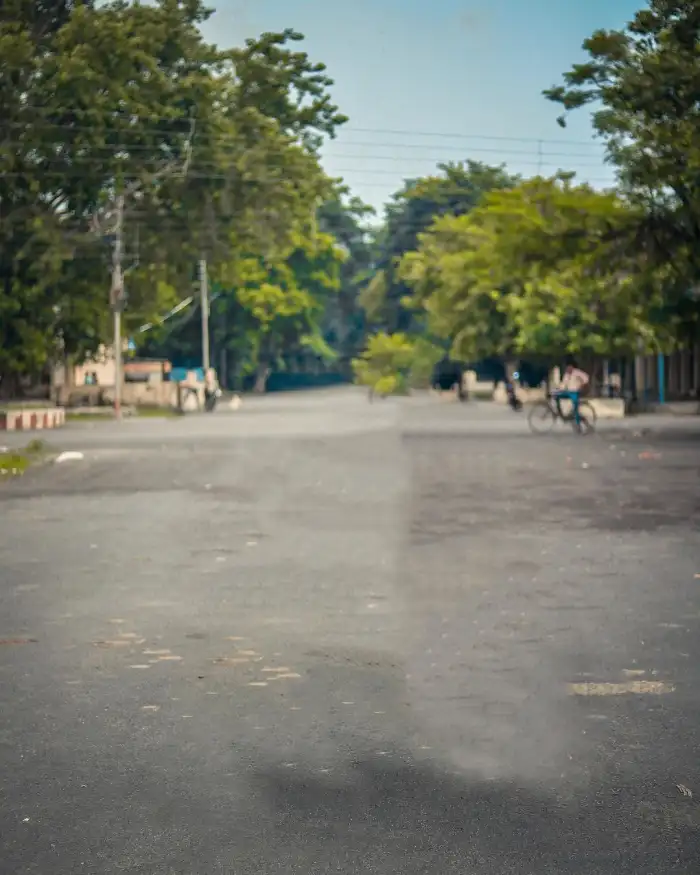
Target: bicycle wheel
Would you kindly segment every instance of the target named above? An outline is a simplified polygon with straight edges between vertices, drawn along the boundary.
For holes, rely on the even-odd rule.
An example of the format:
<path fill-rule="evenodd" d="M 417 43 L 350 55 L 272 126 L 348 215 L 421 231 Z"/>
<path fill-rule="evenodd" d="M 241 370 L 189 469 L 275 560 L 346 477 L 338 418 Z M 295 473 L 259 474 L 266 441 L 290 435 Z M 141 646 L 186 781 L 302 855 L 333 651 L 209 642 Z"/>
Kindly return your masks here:
<path fill-rule="evenodd" d="M 583 435 L 594 433 L 597 420 L 597 415 L 592 405 L 588 402 L 582 402 L 579 407 L 579 418 L 580 422 L 578 426 L 574 420 L 572 423 L 574 430 Z"/>
<path fill-rule="evenodd" d="M 528 423 L 531 430 L 535 433 L 545 433 L 551 431 L 555 424 L 557 416 L 548 403 L 541 402 L 534 405 L 531 409 L 528 415 Z"/>

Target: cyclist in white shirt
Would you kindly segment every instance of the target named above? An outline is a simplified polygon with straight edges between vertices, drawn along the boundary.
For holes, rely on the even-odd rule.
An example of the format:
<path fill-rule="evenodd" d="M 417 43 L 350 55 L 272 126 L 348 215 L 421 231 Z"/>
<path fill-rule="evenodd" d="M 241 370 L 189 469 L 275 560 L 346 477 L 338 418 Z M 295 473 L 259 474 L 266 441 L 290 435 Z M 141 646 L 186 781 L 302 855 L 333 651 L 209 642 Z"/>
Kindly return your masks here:
<path fill-rule="evenodd" d="M 573 417 L 577 427 L 580 427 L 580 402 L 581 394 L 590 383 L 590 377 L 586 372 L 579 368 L 574 363 L 570 363 L 567 367 L 560 385 L 554 394 L 556 406 L 560 417 L 565 418 L 562 413 L 561 406 L 561 400 L 566 399 L 572 401 L 573 411 Z"/>

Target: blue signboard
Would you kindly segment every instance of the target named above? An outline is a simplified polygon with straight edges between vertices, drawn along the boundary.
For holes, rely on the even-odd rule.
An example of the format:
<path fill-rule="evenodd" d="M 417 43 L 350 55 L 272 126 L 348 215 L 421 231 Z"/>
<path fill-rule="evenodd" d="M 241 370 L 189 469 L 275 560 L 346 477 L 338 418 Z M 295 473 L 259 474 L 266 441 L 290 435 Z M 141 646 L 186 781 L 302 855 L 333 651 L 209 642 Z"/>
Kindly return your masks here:
<path fill-rule="evenodd" d="M 204 382 L 204 372 L 202 368 L 172 367 L 170 374 L 170 380 L 173 382 L 182 382 L 186 380 L 188 373 L 194 371 L 197 381 Z"/>

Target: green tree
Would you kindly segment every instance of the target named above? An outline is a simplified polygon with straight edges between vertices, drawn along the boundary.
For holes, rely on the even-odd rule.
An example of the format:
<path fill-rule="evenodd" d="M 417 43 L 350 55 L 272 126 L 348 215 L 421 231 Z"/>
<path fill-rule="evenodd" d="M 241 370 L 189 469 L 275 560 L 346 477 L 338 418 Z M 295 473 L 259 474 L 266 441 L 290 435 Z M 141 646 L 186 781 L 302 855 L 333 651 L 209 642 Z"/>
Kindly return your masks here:
<path fill-rule="evenodd" d="M 688 297 L 688 289 L 697 287 L 700 273 L 700 107 L 697 100 L 700 78 L 696 52 L 700 35 L 700 6 L 686 0 L 651 0 L 622 30 L 597 30 L 582 44 L 589 57 L 564 74 L 564 84 L 545 90 L 546 97 L 562 106 L 566 113 L 558 121 L 565 126 L 567 112 L 586 106 L 593 106 L 593 126 L 606 145 L 609 160 L 616 166 L 628 197 L 643 207 L 637 225 L 625 228 L 627 246 L 636 248 L 661 267 L 671 265 L 673 269 L 665 280 L 667 314 L 676 314 L 678 323 L 696 328 L 696 306 Z"/>
<path fill-rule="evenodd" d="M 337 351 L 341 367 L 346 368 L 363 347 L 365 336 L 365 315 L 360 303 L 360 296 L 370 279 L 374 253 L 371 234 L 366 221 L 375 212 L 355 196 L 347 198 L 340 191 L 321 205 L 318 214 L 319 229 L 333 236 L 337 244 L 345 253 L 346 257 L 341 269 L 340 286 L 337 296 L 329 302 L 324 319 L 324 338 Z"/>
<path fill-rule="evenodd" d="M 657 317 L 664 279 L 654 272 L 640 269 L 638 256 L 619 247 L 619 233 L 638 220 L 637 211 L 615 193 L 598 193 L 586 185 L 574 185 L 567 176 L 550 179 L 532 179 L 513 189 L 487 194 L 481 206 L 466 216 L 443 218 L 421 237 L 419 250 L 404 257 L 400 270 L 427 314 L 430 329 L 451 342 L 453 356 L 468 361 L 495 355 L 507 357 L 522 353 L 556 357 L 566 353 L 611 355 L 636 351 L 640 340 L 651 350 L 668 341 L 666 330 Z"/>
<path fill-rule="evenodd" d="M 397 269 L 398 263 L 405 253 L 415 250 L 420 234 L 429 228 L 437 218 L 447 215 L 463 215 L 474 209 L 486 192 L 512 186 L 518 181 L 502 167 L 491 167 L 480 162 L 469 161 L 462 163 L 440 164 L 435 175 L 406 182 L 403 189 L 396 194 L 386 209 L 385 220 L 376 238 L 375 274 L 363 293 L 361 301 L 372 323 L 389 331 L 408 331 L 415 328 L 416 309 L 402 304 L 412 291 L 403 281 Z"/>
<path fill-rule="evenodd" d="M 331 236 L 318 233 L 311 236 L 299 236 L 290 252 L 274 264 L 266 264 L 258 259 L 248 259 L 236 267 L 235 285 L 237 301 L 247 317 L 249 342 L 249 367 L 254 367 L 256 375 L 255 391 L 264 391 L 267 377 L 274 367 L 282 368 L 285 364 L 284 359 L 309 353 L 322 358 L 332 358 L 334 354 L 325 342 L 321 331 L 322 321 L 330 296 L 336 293 L 340 284 L 340 268 L 345 256 Z"/>
<path fill-rule="evenodd" d="M 304 35 L 290 28 L 278 33 L 268 32 L 255 39 L 247 39 L 243 48 L 230 50 L 227 54 L 235 69 L 238 87 L 236 105 L 238 110 L 252 109 L 263 116 L 274 118 L 283 132 L 303 142 L 305 146 L 313 151 L 321 145 L 324 135 L 334 137 L 337 128 L 348 120 L 332 101 L 329 91 L 334 81 L 325 74 L 326 67 L 323 63 L 311 61 L 305 52 L 292 50 L 291 44 L 303 41 Z"/>
<path fill-rule="evenodd" d="M 327 91 L 330 81 L 319 66 L 287 45 L 302 38 L 291 30 L 248 41 L 244 50 L 221 51 L 203 42 L 198 26 L 210 13 L 198 0 L 163 0 L 147 5 L 131 2 L 34 4 L 13 0 L 0 13 L 0 218 L 0 306 L 1 334 L 0 375 L 35 372 L 60 350 L 77 355 L 96 347 L 107 335 L 108 247 L 95 231 L 95 221 L 120 191 L 140 192 L 127 200 L 126 226 L 128 308 L 125 317 L 128 330 L 154 319 L 191 290 L 191 264 L 203 254 L 210 258 L 212 281 L 220 280 L 235 260 L 260 259 L 273 264 L 293 249 L 294 240 L 332 189 L 315 152 L 322 136 L 330 135 L 343 120 Z"/>
<path fill-rule="evenodd" d="M 153 173 L 172 157 L 181 158 L 189 126 L 181 124 L 194 106 L 203 107 L 203 89 L 209 88 L 212 99 L 217 85 L 210 56 L 196 27 L 207 14 L 198 2 L 178 3 L 164 1 L 153 6 L 112 3 L 93 9 L 91 4 L 47 4 L 9 3 L 0 19 L 0 124 L 2 131 L 0 150 L 0 311 L 3 315 L 3 348 L 0 371 L 11 383 L 17 374 L 39 370 L 61 347 L 69 354 L 99 341 L 105 314 L 108 284 L 103 255 L 93 225 L 96 214 L 122 185 L 138 180 L 148 197 L 158 186 Z M 104 304 L 98 307 L 96 294 L 101 285 Z"/>
<path fill-rule="evenodd" d="M 409 387 L 409 376 L 414 357 L 414 341 L 404 333 L 387 334 L 383 331 L 368 337 L 365 349 L 352 363 L 355 380 L 359 385 L 366 386 L 378 394 L 387 395 L 406 392 Z"/>
<path fill-rule="evenodd" d="M 233 251 L 229 264 L 219 264 L 218 279 L 215 283 L 210 322 L 213 355 L 218 364 L 224 362 L 222 377 L 228 382 L 233 375 L 239 380 L 254 374 L 257 391 L 264 391 L 268 374 L 273 370 L 308 364 L 309 359 L 329 361 L 337 355 L 324 338 L 324 318 L 338 294 L 342 267 L 347 256 L 332 236 L 319 231 L 311 225 L 304 232 L 296 231 L 287 251 L 277 252 L 274 257 L 251 254 L 242 257 Z M 141 351 L 154 355 L 164 355 L 178 362 L 196 364 L 201 360 L 201 340 L 199 312 L 195 306 L 175 327 L 166 324 L 147 338 Z"/>

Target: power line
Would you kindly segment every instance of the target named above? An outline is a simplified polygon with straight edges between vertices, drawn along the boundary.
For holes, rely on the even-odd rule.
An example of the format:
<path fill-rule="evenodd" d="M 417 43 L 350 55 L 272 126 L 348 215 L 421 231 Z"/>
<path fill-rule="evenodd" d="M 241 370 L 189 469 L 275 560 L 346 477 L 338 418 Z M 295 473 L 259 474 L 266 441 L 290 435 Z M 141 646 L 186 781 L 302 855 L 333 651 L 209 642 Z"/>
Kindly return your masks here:
<path fill-rule="evenodd" d="M 376 128 L 368 128 L 348 126 L 339 130 L 352 131 L 360 133 L 371 133 L 400 136 L 422 136 L 457 140 L 476 139 L 538 144 L 539 142 L 557 144 L 595 147 L 598 144 L 594 141 L 590 142 L 582 141 L 573 141 L 561 139 L 545 139 L 537 137 L 526 137 L 478 134 L 465 134 L 449 132 L 410 130 L 403 130 Z"/>
<path fill-rule="evenodd" d="M 592 158 L 594 154 L 567 150 L 548 151 L 544 147 L 548 141 L 537 141 L 537 147 L 522 149 L 482 146 L 454 146 L 441 144 L 402 142 L 344 141 L 343 147 L 402 150 L 430 152 L 444 152 L 464 154 L 466 151 L 498 154 L 523 155 L 542 154 L 543 157 Z M 74 150 L 86 149 L 98 153 L 102 150 L 109 154 L 120 152 L 128 153 L 169 151 L 164 144 L 131 142 L 125 138 L 112 142 L 79 145 L 75 143 L 70 143 Z M 204 144 L 224 149 L 224 153 L 235 148 L 240 149 L 247 145 L 234 136 L 221 135 L 206 142 L 206 137 L 198 137 L 197 146 Z M 17 149 L 28 148 L 34 150 L 36 144 L 28 144 L 22 138 L 5 139 L 5 145 Z M 321 155 L 326 157 L 333 152 L 332 146 L 341 145 L 339 139 L 325 143 Z M 62 139 L 47 143 L 48 149 L 53 146 L 62 149 L 67 145 Z M 519 143 L 525 142 L 514 138 L 506 142 Z M 67 126 L 66 131 L 73 131 L 72 126 Z M 162 160 L 165 155 L 156 156 Z M 479 142 L 490 138 L 481 138 Z"/>
<path fill-rule="evenodd" d="M 585 141 L 556 138 L 529 137 L 513 135 L 501 135 L 462 133 L 414 129 L 408 130 L 346 126 L 341 126 L 334 137 L 325 137 L 324 145 L 340 141 L 338 135 L 344 133 L 377 134 L 386 136 L 430 138 L 461 141 L 487 141 L 529 144 L 536 146 L 540 143 L 555 145 L 582 147 L 593 149 L 605 149 L 605 143 L 600 140 Z M 32 127 L 75 131 L 79 130 L 93 132 L 97 130 L 110 130 L 131 131 L 135 134 L 157 134 L 161 136 L 181 136 L 186 138 L 189 128 L 189 119 L 179 118 L 150 116 L 147 123 L 141 124 L 135 123 L 133 115 L 121 116 L 114 114 L 114 124 L 100 125 L 91 124 L 83 125 L 70 121 L 36 121 L 32 119 L 2 120 L 3 127 L 25 129 Z M 20 112 L 27 110 L 46 114 L 65 115 L 67 111 L 41 107 L 21 107 Z M 202 132 L 196 137 L 199 143 L 216 142 L 221 135 Z M 164 130 L 162 125 L 152 125 L 160 120 L 163 124 L 182 125 L 182 130 Z M 92 110 L 69 110 L 78 115 L 92 115 Z M 235 133 L 223 135 L 235 138 Z"/>
<path fill-rule="evenodd" d="M 532 149 L 519 149 L 519 150 L 504 148 L 452 146 L 428 144 L 400 143 L 379 143 L 354 141 L 344 143 L 344 146 L 365 148 L 415 150 L 426 151 L 438 150 L 442 152 L 459 153 L 472 152 L 517 155 L 531 155 L 536 151 Z M 554 152 L 542 151 L 543 157 L 578 157 L 590 159 L 595 156 L 589 153 L 561 151 Z M 324 156 L 328 157 L 332 150 L 328 149 Z"/>
<path fill-rule="evenodd" d="M 78 165 L 72 165 L 62 170 L 46 168 L 37 166 L 29 167 L 25 170 L 8 170 L 1 174 L 7 177 L 16 177 L 31 176 L 50 179 L 73 179 L 76 173 L 89 177 L 86 168 L 82 168 Z M 393 179 L 399 178 L 412 180 L 422 179 L 429 175 L 423 170 L 417 169 L 415 173 L 389 169 L 374 170 L 364 167 L 337 167 L 332 169 L 324 168 L 327 175 L 332 178 L 335 174 L 352 173 L 366 173 L 372 176 L 387 176 Z M 199 171 L 195 169 L 188 172 L 187 179 L 217 180 L 224 181 L 232 179 L 229 173 L 214 173 L 203 170 Z M 136 181 L 140 180 L 143 173 L 147 173 L 147 169 L 142 167 L 142 172 L 133 171 L 123 174 L 110 173 L 107 178 L 111 179 L 116 175 L 125 182 Z M 535 161 L 519 161 L 519 165 L 536 166 L 541 162 Z M 566 172 L 572 172 L 559 165 L 551 175 L 559 171 Z M 284 182 L 289 180 L 267 179 L 267 183 Z M 579 166 L 602 169 L 596 164 L 578 165 Z M 96 180 L 96 184 L 100 184 L 104 180 Z M 553 167 L 554 163 L 547 165 Z"/>
<path fill-rule="evenodd" d="M 555 152 L 477 147 L 466 149 L 454 147 L 432 147 L 428 145 L 396 144 L 349 143 L 350 147 L 366 147 L 407 150 L 424 152 L 426 156 L 408 155 L 388 155 L 363 152 L 356 153 L 338 152 L 328 152 L 320 156 L 321 161 L 336 158 L 346 158 L 388 160 L 434 160 L 438 162 L 447 162 L 447 157 L 438 154 L 438 150 L 461 155 L 465 161 L 473 154 L 492 154 L 502 156 L 529 156 L 536 155 L 542 158 L 590 159 L 594 156 L 578 152 Z M 140 145 L 132 146 L 125 144 L 105 144 L 94 147 L 94 154 L 72 156 L 68 153 L 58 152 L 54 157 L 58 160 L 65 157 L 68 162 L 100 163 L 111 159 L 115 160 L 120 153 L 124 153 L 123 161 L 132 160 L 142 152 L 156 152 L 157 148 Z M 218 165 L 218 160 L 195 157 L 193 163 Z M 26 145 L 19 141 L 6 141 L 5 145 L 10 148 L 20 150 Z M 161 161 L 168 156 L 155 154 L 144 160 Z M 232 151 L 223 153 L 222 159 L 229 155 L 240 154 Z M 602 160 L 582 166 L 599 166 Z M 63 145 L 59 143 L 49 144 L 48 150 L 53 146 L 59 148 Z"/>

